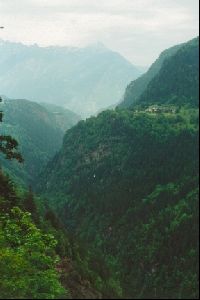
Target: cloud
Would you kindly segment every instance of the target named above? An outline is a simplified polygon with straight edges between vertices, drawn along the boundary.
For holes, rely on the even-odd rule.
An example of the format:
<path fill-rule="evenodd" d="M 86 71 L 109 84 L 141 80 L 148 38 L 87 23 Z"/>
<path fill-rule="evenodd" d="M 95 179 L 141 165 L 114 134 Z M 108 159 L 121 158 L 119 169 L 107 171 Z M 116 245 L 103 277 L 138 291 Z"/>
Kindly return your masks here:
<path fill-rule="evenodd" d="M 4 0 L 0 0 L 0 21 L 5 27 L 5 31 L 0 33 L 2 38 L 14 41 L 20 41 L 26 43 L 37 43 L 43 46 L 50 45 L 84 46 L 88 44 L 100 41 L 112 49 L 120 52 L 134 63 L 143 65 L 150 64 L 158 55 L 162 50 L 177 43 L 185 41 L 197 35 L 198 35 L 198 0 L 192 0 L 100 0 Z"/>

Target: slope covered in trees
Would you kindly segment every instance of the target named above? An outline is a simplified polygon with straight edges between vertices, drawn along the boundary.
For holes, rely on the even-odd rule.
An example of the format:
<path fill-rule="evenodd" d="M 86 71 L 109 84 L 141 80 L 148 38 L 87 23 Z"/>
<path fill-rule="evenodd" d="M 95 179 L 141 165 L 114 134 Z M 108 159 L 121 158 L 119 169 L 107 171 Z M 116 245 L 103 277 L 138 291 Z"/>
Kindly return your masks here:
<path fill-rule="evenodd" d="M 198 110 L 181 109 L 179 113 L 173 114 L 149 114 L 145 112 L 119 111 L 102 113 L 96 118 L 91 118 L 69 130 L 65 136 L 62 149 L 49 164 L 41 180 L 40 191 L 45 192 L 50 198 L 51 207 L 55 208 L 67 228 L 87 244 L 94 254 L 99 248 L 103 259 L 115 275 L 114 279 L 119 281 L 123 296 L 137 298 L 151 297 L 156 298 L 189 298 L 196 298 L 198 293 L 198 274 L 197 270 L 198 254 L 197 244 L 198 168 Z M 101 265 L 101 260 L 97 261 L 95 268 L 105 272 Z M 113 292 L 118 287 L 113 286 Z"/>
<path fill-rule="evenodd" d="M 19 195 L 9 180 L 0 172 L 0 249 L 1 253 L 0 268 L 3 275 L 0 279 L 0 288 L 4 297 L 39 298 L 82 298 L 173 299 L 197 299 L 199 295 L 198 284 L 199 247 L 198 243 L 199 229 L 198 199 L 199 189 L 198 181 L 199 171 L 199 117 L 197 105 L 197 56 L 198 41 L 194 40 L 173 50 L 173 54 L 160 64 L 149 82 L 145 80 L 147 87 L 141 92 L 137 106 L 132 106 L 130 110 L 105 111 L 97 116 L 80 122 L 66 132 L 61 149 L 47 165 L 40 178 L 34 181 L 35 188 L 40 196 L 34 197 L 32 191 Z M 19 114 L 19 119 L 28 124 L 27 130 L 34 128 L 35 137 L 34 144 L 38 142 L 43 152 L 42 146 L 51 146 L 53 132 L 58 135 L 58 125 L 63 124 L 59 109 L 50 107 L 43 108 L 34 120 L 33 106 L 23 115 Z M 50 133 L 41 141 L 43 130 Z M 35 122 L 33 128 L 31 121 L 26 119 L 29 115 Z M 50 120 L 55 122 L 53 129 L 49 127 Z M 41 117 L 45 124 L 38 126 Z M 158 105 L 159 109 L 152 109 L 151 105 Z M 166 110 L 166 104 L 174 105 Z M 13 109 L 12 117 L 16 115 Z M 29 135 L 25 137 L 27 143 Z"/>
<path fill-rule="evenodd" d="M 41 199 L 36 199 L 31 192 L 22 192 L 16 189 L 11 180 L 0 171 L 0 275 L 0 299 L 100 299 L 104 291 L 99 287 L 97 283 L 103 281 L 99 275 L 91 270 L 87 263 L 93 260 L 88 260 L 88 255 L 86 250 L 84 254 L 80 247 L 75 241 L 71 239 L 54 213 L 46 207 L 41 208 Z"/>
<path fill-rule="evenodd" d="M 198 40 L 196 39 L 173 50 L 174 54 L 164 60 L 157 74 L 148 84 L 147 88 L 138 100 L 138 106 L 130 110 L 105 111 L 96 118 L 92 118 L 81 122 L 66 133 L 61 150 L 47 166 L 38 185 L 38 190 L 48 196 L 48 203 L 58 213 L 60 218 L 65 225 L 78 239 L 86 244 L 92 256 L 99 251 L 100 255 L 93 267 L 104 275 L 111 271 L 113 282 L 110 294 L 115 293 L 120 297 L 131 298 L 175 299 L 179 298 L 194 299 L 198 298 L 198 224 L 199 220 L 198 209 L 198 136 L 199 132 L 198 125 L 199 121 L 197 104 L 198 94 L 197 86 Z M 145 109 L 154 104 L 159 104 L 159 110 Z M 173 105 L 173 109 L 166 109 L 166 104 Z"/>
<path fill-rule="evenodd" d="M 176 54 L 165 60 L 158 74 L 151 81 L 146 89 L 138 100 L 138 104 L 165 104 L 186 105 L 190 105 L 194 107 L 199 107 L 199 37 L 182 46 L 177 52 Z"/>
<path fill-rule="evenodd" d="M 92 299 L 97 299 L 106 298 L 110 295 L 114 296 L 119 294 L 111 292 L 113 284 L 117 285 L 113 279 L 112 272 L 105 276 L 93 269 L 98 253 L 90 255 L 90 251 L 74 238 L 68 234 L 61 222 L 56 215 L 41 198 L 35 197 L 31 189 L 27 192 L 19 186 L 15 186 L 8 176 L 5 176 L 0 168 L 0 275 L 0 299 Z M 14 159 L 20 162 L 24 161 L 17 148 L 18 142 L 11 136 L 0 134 L 0 153 L 6 156 L 9 160 Z M 102 262 L 103 268 L 108 268 L 103 260 Z M 2 111 L 0 111 L 0 122 L 2 122 Z"/>
<path fill-rule="evenodd" d="M 44 234 L 32 221 L 30 213 L 23 211 L 27 203 L 32 204 L 28 206 L 32 208 L 36 218 L 36 206 L 34 205 L 34 199 L 29 197 L 25 199 L 20 198 L 9 178 L 4 175 L 0 169 L 0 275 L 0 299 L 15 299 L 13 298 L 25 299 L 29 298 L 34 299 L 42 298 L 45 299 L 53 299 L 59 297 L 67 296 L 67 291 L 64 289 L 59 281 L 59 275 L 56 269 L 57 256 L 55 250 L 56 242 L 53 236 L 49 234 Z M 17 152 L 17 141 L 10 136 L 1 134 L 0 137 L 0 152 L 8 159 L 17 159 L 20 163 L 22 160 L 21 155 Z M 2 112 L 0 112 L 0 122 L 2 122 Z"/>
<path fill-rule="evenodd" d="M 19 143 L 19 148 L 24 158 L 24 164 L 20 166 L 14 162 L 11 163 L 0 157 L 1 163 L 5 170 L 18 180 L 21 179 L 21 182 L 30 183 L 39 173 L 43 167 L 62 145 L 62 141 L 65 131 L 78 122 L 79 117 L 73 113 L 64 109 L 57 107 L 52 107 L 46 108 L 41 105 L 30 101 L 18 99 L 19 100 L 11 100 L 7 99 L 1 104 L 1 109 L 4 113 L 3 122 L 0 126 L 1 132 L 6 135 L 10 135 L 17 139 Z"/>
<path fill-rule="evenodd" d="M 183 104 L 186 99 L 196 105 L 198 98 L 198 79 L 199 63 L 198 65 L 199 58 L 198 54 L 199 48 L 199 37 L 184 44 L 178 45 L 169 49 L 165 50 L 144 75 L 129 84 L 126 90 L 123 102 L 118 106 L 121 108 L 125 108 L 147 101 L 147 104 L 151 104 L 157 102 L 161 103 L 166 102 L 173 102 L 179 98 L 179 104 Z M 188 95 L 190 96 L 188 100 Z"/>
<path fill-rule="evenodd" d="M 59 281 L 59 275 L 56 269 L 56 265 L 57 259 L 55 250 L 56 242 L 52 235 L 43 233 L 33 222 L 29 213 L 22 210 L 18 205 L 20 205 L 20 201 L 8 179 L 0 172 L 0 275 L 0 299 L 52 299 L 62 297 L 67 294 L 67 293 Z"/>

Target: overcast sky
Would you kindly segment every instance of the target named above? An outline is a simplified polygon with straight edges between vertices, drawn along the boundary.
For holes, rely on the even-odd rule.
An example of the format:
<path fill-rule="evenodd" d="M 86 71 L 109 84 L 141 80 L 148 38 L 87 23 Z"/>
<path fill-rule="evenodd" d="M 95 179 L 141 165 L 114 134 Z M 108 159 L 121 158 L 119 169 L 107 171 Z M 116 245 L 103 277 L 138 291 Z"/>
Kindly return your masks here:
<path fill-rule="evenodd" d="M 83 46 L 98 42 L 102 42 L 108 47 L 119 52 L 136 65 L 149 65 L 155 60 L 161 51 L 175 44 L 186 41 L 198 35 L 198 0 L 0 0 L 0 26 L 5 26 L 5 30 L 0 30 L 0 38 L 7 40 L 22 42 L 28 44 L 36 43 L 42 46 L 52 45 Z"/>

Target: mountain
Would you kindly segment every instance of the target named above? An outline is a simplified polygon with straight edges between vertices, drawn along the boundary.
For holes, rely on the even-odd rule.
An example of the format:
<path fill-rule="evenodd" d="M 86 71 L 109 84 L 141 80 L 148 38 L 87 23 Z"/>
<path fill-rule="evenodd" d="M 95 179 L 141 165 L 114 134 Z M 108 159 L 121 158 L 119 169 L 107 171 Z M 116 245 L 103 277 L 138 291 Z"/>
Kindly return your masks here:
<path fill-rule="evenodd" d="M 68 230 L 90 249 L 91 257 L 98 252 L 98 257 L 94 267 L 96 272 L 101 272 L 106 278 L 107 274 L 112 274 L 114 281 L 119 283 L 113 287 L 112 292 L 118 295 L 129 299 L 150 298 L 159 299 L 168 298 L 196 298 L 198 294 L 198 253 L 197 244 L 198 230 L 197 226 L 198 222 L 198 114 L 197 110 L 187 111 L 183 110 L 177 114 L 153 115 L 146 113 L 126 111 L 110 111 L 101 113 L 97 118 L 91 118 L 78 124 L 67 132 L 61 150 L 48 165 L 39 182 L 38 191 L 44 194 L 48 204 L 55 210 Z M 106 268 L 102 266 L 102 260 L 106 264 Z"/>
<path fill-rule="evenodd" d="M 36 176 L 51 157 L 58 151 L 62 144 L 62 141 L 65 131 L 74 125 L 80 120 L 78 116 L 72 112 L 59 107 L 55 107 L 50 105 L 45 105 L 45 107 L 37 103 L 21 99 L 12 100 L 4 98 L 3 104 L 0 104 L 0 107 L 4 114 L 3 122 L 1 125 L 1 134 L 10 135 L 17 139 L 19 143 L 19 149 L 22 154 L 25 161 L 23 165 L 19 166 L 17 162 L 9 162 L 3 159 L 3 157 L 0 158 L 1 164 L 10 174 L 23 182 L 31 183 L 32 179 Z"/>
<path fill-rule="evenodd" d="M 190 105 L 194 107 L 199 107 L 199 37 L 187 43 L 180 48 L 174 55 L 169 58 L 165 60 L 159 72 L 151 81 L 146 89 L 142 94 L 138 100 L 138 104 L 144 104 L 149 105 L 157 103 L 158 104 Z"/>
<path fill-rule="evenodd" d="M 199 46 L 199 37 L 187 43 L 175 46 L 164 51 L 145 74 L 131 83 L 127 88 L 125 94 L 124 99 L 118 107 L 125 108 L 144 101 L 148 96 L 151 101 L 148 104 L 159 102 L 171 103 L 173 102 L 171 98 L 176 97 L 188 98 L 188 95 L 192 93 L 193 100 L 194 102 L 198 100 L 198 66 L 199 58 L 198 54 Z M 194 90 L 192 91 L 187 91 L 188 86 Z M 194 81 L 191 86 L 191 77 Z M 174 78 L 171 78 L 171 74 L 173 74 Z"/>
<path fill-rule="evenodd" d="M 77 123 L 81 120 L 81 116 L 80 116 L 73 112 L 69 110 L 59 106 L 53 104 L 47 103 L 40 103 L 40 105 L 44 107 L 54 118 L 54 122 L 58 128 L 59 128 L 64 132 L 75 125 Z"/>
<path fill-rule="evenodd" d="M 51 47 L 26 46 L 22 44 L 7 42 L 0 40 L 0 83 L 1 93 L 7 95 L 11 98 L 25 98 L 34 101 L 43 102 L 43 101 L 57 105 L 63 106 L 85 117 L 95 113 L 101 109 L 119 102 L 122 98 L 124 90 L 130 80 L 138 77 L 142 72 L 136 67 L 135 67 L 118 53 L 112 51 L 101 45 L 96 45 L 83 48 Z"/>
<path fill-rule="evenodd" d="M 95 287 L 95 282 L 102 279 L 89 268 L 85 269 L 84 265 L 88 263 L 87 254 L 83 255 L 80 250 L 80 246 L 74 241 L 70 237 L 54 213 L 48 208 L 41 210 L 42 199 L 35 197 L 31 191 L 20 192 L 13 184 L 10 178 L 4 175 L 0 169 L 0 257 L 0 268 L 1 272 L 0 283 L 0 298 L 11 299 L 29 299 L 102 299 L 102 295 Z"/>
<path fill-rule="evenodd" d="M 43 194 L 47 200 L 46 203 L 55 211 L 67 229 L 90 250 L 90 257 L 96 256 L 96 261 L 93 267 L 96 272 L 102 274 L 111 285 L 107 297 L 113 298 L 115 296 L 125 299 L 197 299 L 199 295 L 198 288 L 198 265 L 199 260 L 198 241 L 198 232 L 199 217 L 198 213 L 199 139 L 199 112 L 196 103 L 197 75 L 196 56 L 197 39 L 173 49 L 174 54 L 164 60 L 158 72 L 150 82 L 145 90 L 149 91 L 140 108 L 123 110 L 119 109 L 102 112 L 97 116 L 80 122 L 65 134 L 63 144 L 61 149 L 48 164 L 38 180 L 36 187 L 37 192 Z M 155 112 L 145 107 L 149 105 L 158 105 L 160 109 Z M 177 91 L 173 82 L 178 76 L 182 76 L 183 81 L 177 81 Z M 166 109 L 166 104 L 173 105 L 174 109 Z M 172 97 L 176 91 L 176 97 Z M 162 89 L 166 92 L 161 94 Z M 174 100 L 169 102 L 165 99 Z"/>

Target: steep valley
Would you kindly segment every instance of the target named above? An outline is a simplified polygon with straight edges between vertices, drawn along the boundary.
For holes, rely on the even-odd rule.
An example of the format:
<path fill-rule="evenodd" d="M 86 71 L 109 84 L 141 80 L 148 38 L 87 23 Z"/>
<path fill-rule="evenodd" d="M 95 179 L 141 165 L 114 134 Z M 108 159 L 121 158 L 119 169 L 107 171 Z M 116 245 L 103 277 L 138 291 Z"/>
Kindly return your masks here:
<path fill-rule="evenodd" d="M 13 299 L 178 299 L 199 299 L 199 293 L 199 116 L 199 38 L 190 41 L 166 50 L 144 75 L 134 81 L 127 87 L 123 101 L 114 109 L 104 111 L 95 116 L 80 121 L 79 116 L 61 107 L 46 103 L 37 103 L 25 100 L 11 100 L 4 98 L 1 104 L 0 121 L 1 130 L 0 153 L 4 135 L 10 135 L 19 141 L 19 149 L 25 160 L 24 165 L 1 158 L 0 163 L 9 174 L 18 180 L 15 183 L 0 170 L 0 298 Z M 13 153 L 8 142 L 5 152 L 12 158 Z M 31 51 L 40 50 L 35 46 Z"/>

